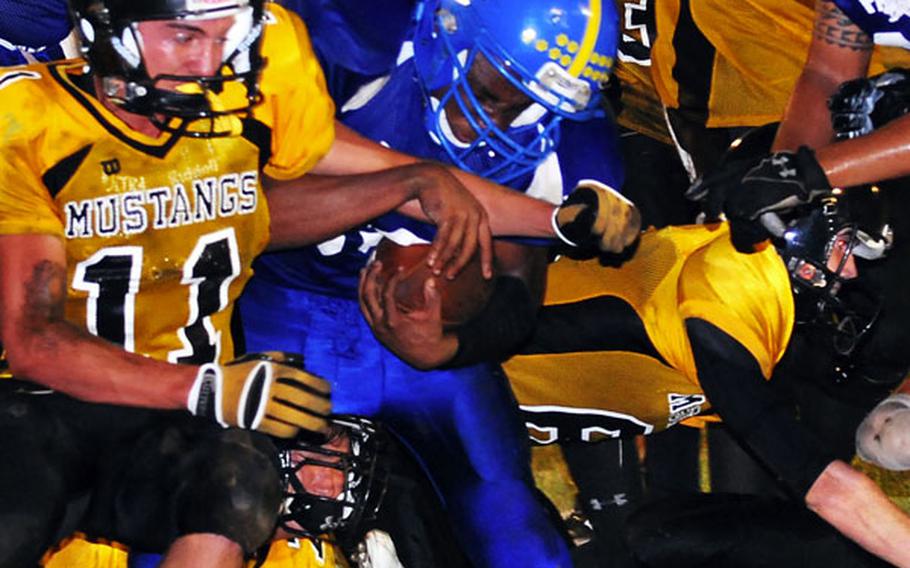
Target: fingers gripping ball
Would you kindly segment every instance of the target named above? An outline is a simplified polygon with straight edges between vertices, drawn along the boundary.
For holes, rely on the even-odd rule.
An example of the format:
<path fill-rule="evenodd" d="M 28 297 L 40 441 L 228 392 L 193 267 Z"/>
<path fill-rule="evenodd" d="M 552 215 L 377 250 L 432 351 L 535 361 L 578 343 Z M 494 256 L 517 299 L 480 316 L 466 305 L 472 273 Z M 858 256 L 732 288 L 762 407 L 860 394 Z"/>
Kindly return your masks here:
<path fill-rule="evenodd" d="M 553 226 L 558 237 L 569 246 L 586 248 L 595 246 L 603 252 L 619 253 L 636 240 L 641 228 L 641 218 L 640 213 L 633 203 L 610 187 L 593 180 L 582 180 L 554 213 Z"/>
<path fill-rule="evenodd" d="M 876 406 L 866 417 L 857 429 L 856 438 L 856 448 L 858 456 L 864 460 L 889 470 L 899 471 L 910 470 L 910 394 L 896 394 L 887 398 Z"/>
<path fill-rule="evenodd" d="M 303 370 L 303 361 L 301 356 L 281 352 L 250 353 L 223 366 L 210 363 L 201 367 L 188 398 L 188 408 L 193 415 L 208 417 L 226 427 L 231 426 L 260 431 L 278 437 L 287 438 L 296 435 L 300 429 L 324 433 L 328 431 L 327 416 L 331 412 L 330 387 L 326 381 Z"/>
<path fill-rule="evenodd" d="M 495 278 L 487 279 L 483 276 L 479 252 L 475 254 L 453 279 L 435 276 L 427 264 L 427 256 L 430 251 L 430 244 L 417 244 L 406 246 L 399 245 L 388 239 L 383 239 L 377 247 L 375 259 L 382 262 L 381 276 L 386 282 L 400 270 L 400 278 L 395 290 L 396 306 L 404 313 L 424 308 L 424 284 L 429 277 L 435 280 L 441 299 L 442 321 L 445 328 L 457 327 L 477 315 L 488 302 L 493 292 Z"/>

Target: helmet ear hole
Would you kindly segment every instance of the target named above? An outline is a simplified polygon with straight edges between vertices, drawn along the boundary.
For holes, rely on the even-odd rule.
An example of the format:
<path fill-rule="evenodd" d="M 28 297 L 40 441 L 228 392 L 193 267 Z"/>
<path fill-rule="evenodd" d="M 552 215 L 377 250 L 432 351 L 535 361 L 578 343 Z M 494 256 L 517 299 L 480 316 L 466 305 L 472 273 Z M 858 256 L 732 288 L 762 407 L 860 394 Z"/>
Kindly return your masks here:
<path fill-rule="evenodd" d="M 113 44 L 118 53 L 129 66 L 134 69 L 138 69 L 142 62 L 142 52 L 140 47 L 141 39 L 137 30 L 134 30 L 132 26 L 128 26 L 123 28 L 120 38 L 113 38 Z"/>
<path fill-rule="evenodd" d="M 84 18 L 79 18 L 79 26 L 83 39 L 83 46 L 86 50 L 95 40 L 95 31 L 90 21 Z"/>

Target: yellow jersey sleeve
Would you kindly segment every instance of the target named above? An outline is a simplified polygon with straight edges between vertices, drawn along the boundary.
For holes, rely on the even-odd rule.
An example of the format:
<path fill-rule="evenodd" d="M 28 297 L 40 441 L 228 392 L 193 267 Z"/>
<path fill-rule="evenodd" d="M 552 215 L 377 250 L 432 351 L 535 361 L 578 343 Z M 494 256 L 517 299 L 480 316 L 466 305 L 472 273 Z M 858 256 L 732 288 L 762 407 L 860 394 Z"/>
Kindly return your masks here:
<path fill-rule="evenodd" d="M 38 172 L 44 171 L 42 165 L 37 163 L 38 155 L 35 151 L 46 140 L 38 126 L 45 124 L 44 105 L 45 96 L 41 92 L 41 86 L 46 84 L 49 78 L 41 67 L 16 67 L 0 71 L 0 138 L 0 234 L 44 233 L 58 235 L 63 235 L 63 221 Z"/>
<path fill-rule="evenodd" d="M 264 34 L 262 52 L 267 62 L 261 81 L 263 101 L 254 111 L 254 118 L 264 123 L 270 130 L 271 154 L 263 170 L 266 175 L 276 179 L 293 179 L 312 169 L 330 149 L 334 141 L 334 104 L 327 91 L 324 75 L 313 50 L 307 29 L 298 16 L 271 2 L 269 6 L 270 15 Z"/>
<path fill-rule="evenodd" d="M 127 568 L 129 564 L 129 553 L 128 548 L 118 543 L 104 541 L 100 542 L 88 540 L 79 533 L 66 539 L 59 545 L 47 553 L 41 563 L 44 568 Z M 291 540 L 276 540 L 270 546 L 266 560 L 261 564 L 262 568 L 336 568 L 337 564 L 335 551 L 332 546 L 323 541 L 313 541 L 306 539 L 293 539 Z M 246 563 L 247 568 L 255 568 L 258 564 L 254 559 Z"/>
<path fill-rule="evenodd" d="M 41 563 L 44 568 L 127 568 L 129 555 L 127 547 L 118 543 L 108 542 L 97 542 L 88 540 L 79 533 L 64 540 L 54 549 L 47 553 Z"/>
<path fill-rule="evenodd" d="M 814 0 L 797 0 L 770 2 L 766 0 L 700 0 L 696 3 L 677 0 L 661 0 L 654 3 L 656 25 L 659 32 L 651 51 L 652 75 L 656 89 L 666 107 L 692 111 L 707 111 L 706 127 L 756 126 L 780 120 L 806 60 L 814 26 Z M 909 65 L 910 53 L 907 49 L 875 46 L 868 72 L 871 76 L 890 68 Z"/>
<path fill-rule="evenodd" d="M 789 341 L 795 318 L 793 300 L 788 273 L 776 250 L 769 246 L 762 251 L 750 254 L 736 252 L 729 238 L 719 238 L 689 257 L 679 282 L 680 312 L 682 319 L 697 318 L 707 321 L 724 331 L 745 347 L 757 360 L 766 379 L 770 377 L 775 365 L 783 355 Z"/>

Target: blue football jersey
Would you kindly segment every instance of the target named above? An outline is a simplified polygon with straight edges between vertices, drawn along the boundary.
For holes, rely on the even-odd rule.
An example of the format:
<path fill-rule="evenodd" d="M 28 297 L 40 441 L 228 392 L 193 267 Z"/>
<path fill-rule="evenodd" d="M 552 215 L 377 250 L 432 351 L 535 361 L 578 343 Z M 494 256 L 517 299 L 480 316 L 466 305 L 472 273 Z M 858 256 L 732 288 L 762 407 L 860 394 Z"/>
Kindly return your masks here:
<path fill-rule="evenodd" d="M 339 120 L 364 136 L 400 151 L 426 159 L 449 163 L 449 155 L 425 128 L 426 98 L 419 85 L 409 42 L 401 42 L 393 52 L 387 43 L 360 39 L 338 42 L 338 24 L 346 20 L 344 16 L 326 13 L 326 8 L 342 9 L 344 0 L 313 0 L 286 4 L 299 5 L 302 16 L 310 15 L 307 25 L 329 81 L 330 94 L 336 102 Z M 379 241 L 384 235 L 403 245 L 431 241 L 436 230 L 433 226 L 392 213 L 316 246 L 264 255 L 256 264 L 257 276 L 284 286 L 343 298 L 356 298 L 359 273 Z M 605 118 L 579 123 L 563 120 L 558 149 L 534 171 L 509 183 L 515 189 L 557 204 L 582 179 L 596 179 L 618 189 L 622 185 L 622 169 L 616 131 L 611 121 Z M 488 151 L 477 151 L 466 160 L 471 171 L 485 171 L 500 158 Z M 388 24 L 388 30 L 405 30 L 400 34 L 407 38 L 410 28 L 401 26 L 411 20 L 404 9 L 396 12 L 397 24 Z M 383 58 L 387 67 L 380 74 Z M 314 6 L 322 10 L 314 16 Z"/>
<path fill-rule="evenodd" d="M 871 36 L 876 44 L 894 46 L 910 49 L 910 4 L 902 0 L 834 0 L 837 5 L 851 20 L 855 24 Z"/>
<path fill-rule="evenodd" d="M 64 58 L 64 53 L 61 44 L 72 28 L 66 0 L 0 0 L 0 66 L 20 65 L 31 61 L 46 61 Z"/>

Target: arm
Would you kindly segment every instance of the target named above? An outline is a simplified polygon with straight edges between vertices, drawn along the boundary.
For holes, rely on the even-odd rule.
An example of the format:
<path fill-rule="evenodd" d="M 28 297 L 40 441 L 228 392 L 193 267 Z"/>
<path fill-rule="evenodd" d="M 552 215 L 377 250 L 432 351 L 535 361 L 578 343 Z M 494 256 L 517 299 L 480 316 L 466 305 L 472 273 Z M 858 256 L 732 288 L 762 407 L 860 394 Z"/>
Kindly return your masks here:
<path fill-rule="evenodd" d="M 855 470 L 847 464 L 838 460 L 829 464 L 809 490 L 805 498 L 807 506 L 846 536 L 868 551 L 896 566 L 910 567 L 910 553 L 905 545 L 910 535 L 910 517 L 900 510 L 874 482 L 861 472 Z"/>
<path fill-rule="evenodd" d="M 0 237 L 0 302 L 2 309 L 2 339 L 13 374 L 86 401 L 170 409 L 185 408 L 188 393 L 196 377 L 197 367 L 174 365 L 129 353 L 65 321 L 64 308 L 67 287 L 64 245 L 60 238 L 44 235 L 9 235 Z"/>
<path fill-rule="evenodd" d="M 488 266 L 491 259 L 489 233 L 535 237 L 555 237 L 555 224 L 565 233 L 585 243 L 589 241 L 605 251 L 620 252 L 636 239 L 640 226 L 640 216 L 633 204 L 605 186 L 594 184 L 572 194 L 569 201 L 558 207 L 449 166 L 418 161 L 413 157 L 393 151 L 360 136 L 338 123 L 336 140 L 329 152 L 307 176 L 283 182 L 267 181 L 266 186 L 272 217 L 272 241 L 275 248 L 310 244 L 372 219 L 395 208 L 407 215 L 436 223 L 441 228 L 434 245 L 443 263 L 458 249 L 457 267 L 463 266 L 471 256 L 476 239 Z"/>
<path fill-rule="evenodd" d="M 873 45 L 870 37 L 852 23 L 831 0 L 817 0 L 814 30 L 806 62 L 789 101 L 773 147 L 774 151 L 789 149 L 794 150 L 801 145 L 820 147 L 833 141 L 833 134 L 827 104 L 828 99 L 844 81 L 866 76 Z"/>
<path fill-rule="evenodd" d="M 910 174 L 910 114 L 889 123 L 864 136 L 823 146 L 816 150 L 816 156 L 832 187 L 849 187 L 872 183 L 905 176 Z"/>
<path fill-rule="evenodd" d="M 910 521 L 869 478 L 839 460 L 833 460 L 817 449 L 821 446 L 785 406 L 779 401 L 762 375 L 757 361 L 745 348 L 724 331 L 700 319 L 689 319 L 685 323 L 695 359 L 699 380 L 711 404 L 738 438 L 749 446 L 792 492 L 803 499 L 807 507 L 848 537 L 870 552 L 900 566 L 910 566 L 910 551 L 900 545 L 910 539 Z"/>
<path fill-rule="evenodd" d="M 493 233 L 497 235 L 515 235 L 543 237 L 554 237 L 550 221 L 554 205 L 528 196 L 448 165 L 442 166 L 482 203 L 488 214 Z M 342 175 L 371 172 L 418 162 L 417 158 L 392 150 L 361 136 L 341 123 L 336 122 L 336 140 L 331 150 L 316 167 L 312 173 L 331 175 Z M 427 220 L 417 201 L 411 201 L 398 207 L 399 211 L 410 216 Z"/>
<path fill-rule="evenodd" d="M 211 363 L 201 367 L 172 364 L 129 352 L 66 321 L 64 314 L 67 291 L 66 255 L 63 241 L 55 235 L 0 235 L 0 338 L 5 348 L 11 372 L 18 378 L 26 379 L 88 402 L 166 409 L 184 409 L 222 424 L 258 430 L 280 437 L 292 437 L 302 428 L 321 432 L 327 428 L 326 417 L 331 407 L 328 397 L 329 387 L 325 382 L 282 359 L 242 361 L 224 367 Z M 247 395 L 247 385 L 257 383 L 262 376 L 275 378 L 252 396 Z"/>
<path fill-rule="evenodd" d="M 827 101 L 843 82 L 866 76 L 873 47 L 872 39 L 858 27 L 830 0 L 818 0 L 816 8 L 815 28 L 807 60 L 788 105 L 773 147 L 773 151 L 794 150 L 803 144 L 816 149 L 816 156 L 832 187 L 848 187 L 900 177 L 910 173 L 910 117 L 899 118 L 865 136 L 835 143 Z"/>
<path fill-rule="evenodd" d="M 492 247 L 488 217 L 483 207 L 444 166 L 418 161 L 414 158 L 395 152 L 362 137 L 340 123 L 336 123 L 336 137 L 329 151 L 310 173 L 299 178 L 285 181 L 265 180 L 264 185 L 271 215 L 270 246 L 274 249 L 312 244 L 343 232 L 410 203 L 403 211 L 422 220 L 429 220 L 439 227 L 428 262 L 438 271 L 447 266 L 450 273 L 455 273 L 468 262 L 475 249 L 479 246 L 485 275 L 492 274 Z"/>
<path fill-rule="evenodd" d="M 309 175 L 287 182 L 266 180 L 265 187 L 271 218 L 269 248 L 273 250 L 317 243 L 382 215 L 411 200 L 419 199 L 424 218 L 438 223 L 438 233 L 433 245 L 443 259 L 455 253 L 456 245 L 466 253 L 465 263 L 478 243 L 485 252 L 489 246 L 489 226 L 483 209 L 468 192 L 446 190 L 459 184 L 443 166 L 424 162 L 393 167 L 372 173 L 347 175 Z"/>

